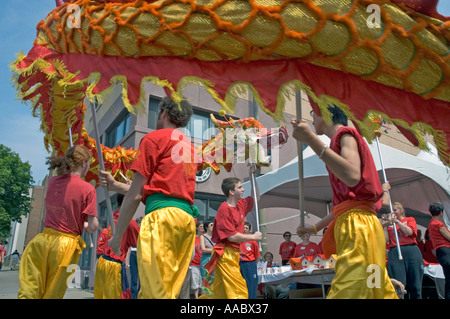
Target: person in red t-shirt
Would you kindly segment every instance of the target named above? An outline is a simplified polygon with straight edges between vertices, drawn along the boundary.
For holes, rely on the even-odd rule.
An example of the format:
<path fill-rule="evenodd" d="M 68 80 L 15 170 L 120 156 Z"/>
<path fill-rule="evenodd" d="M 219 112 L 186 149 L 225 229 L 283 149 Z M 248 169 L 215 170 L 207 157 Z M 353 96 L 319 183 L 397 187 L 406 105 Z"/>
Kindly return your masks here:
<path fill-rule="evenodd" d="M 248 299 L 256 299 L 257 293 L 258 282 L 257 269 L 257 263 L 260 257 L 259 244 L 255 241 L 246 241 L 240 243 L 240 259 L 239 266 L 240 264 L 241 273 L 246 282 L 248 291 Z M 250 234 L 251 228 L 251 224 L 245 221 L 244 228 L 244 234 Z"/>
<path fill-rule="evenodd" d="M 425 232 L 425 243 L 424 243 L 422 252 L 423 258 L 426 262 L 431 263 L 439 263 L 439 262 L 436 256 L 436 252 L 433 246 L 433 244 L 429 234 L 428 228 Z"/>
<path fill-rule="evenodd" d="M 296 243 L 292 241 L 291 240 L 292 234 L 288 231 L 287 231 L 283 234 L 283 238 L 286 240 L 280 244 L 279 253 L 281 255 L 282 265 L 287 265 L 289 261 L 289 259 L 294 257 L 294 252 L 296 247 Z"/>
<path fill-rule="evenodd" d="M 109 246 L 108 240 L 111 238 L 111 230 L 108 228 L 108 233 L 103 247 L 102 254 L 97 263 L 95 276 L 94 289 L 94 299 L 131 299 L 131 292 L 127 284 L 126 277 L 126 268 L 124 262 L 130 247 L 136 247 L 138 234 L 139 234 L 139 227 L 136 221 L 132 219 L 127 228 L 122 239 L 120 250 L 121 254 L 117 255 L 113 252 Z M 119 209 L 122 204 L 124 195 L 118 193 L 117 198 Z M 113 212 L 114 221 L 116 224 L 120 214 L 119 210 Z"/>
<path fill-rule="evenodd" d="M 99 221 L 99 226 L 100 234 L 98 235 L 97 244 L 96 254 L 98 259 L 102 254 L 104 245 L 108 237 L 108 232 L 109 232 L 106 218 L 100 216 Z"/>
<path fill-rule="evenodd" d="M 389 239 L 389 245 L 390 249 L 388 255 L 387 269 L 390 277 L 400 281 L 406 288 L 409 298 L 414 299 L 421 299 L 423 272 L 423 258 L 417 243 L 417 225 L 414 217 L 405 217 L 405 211 L 401 203 L 397 202 L 392 204 L 393 210 L 393 214 L 388 214 L 388 221 L 390 225 L 387 227 Z M 398 250 L 394 230 L 394 224 L 397 229 L 398 237 L 403 260 L 399 260 Z"/>
<path fill-rule="evenodd" d="M 376 215 L 381 206 L 383 192 L 376 168 L 369 148 L 366 142 L 356 129 L 347 127 L 348 120 L 346 114 L 338 107 L 333 104 L 322 110 L 322 116 L 318 115 L 319 107 L 312 102 L 314 108 L 312 112 L 314 132 L 307 121 L 303 120 L 292 119 L 293 131 L 293 137 L 300 142 L 306 143 L 318 156 L 325 164 L 328 171 L 332 190 L 332 212 L 316 224 L 302 226 L 297 229 L 299 237 L 306 233 L 317 234 L 318 230 L 328 227 L 323 240 L 323 245 L 325 256 L 336 253 L 338 257 L 335 267 L 336 274 L 333 281 L 327 298 L 346 299 L 359 299 L 398 298 L 386 271 L 385 258 L 385 241 L 383 229 Z M 380 277 L 379 286 L 368 287 L 367 283 L 371 274 L 367 270 L 375 265 L 379 271 Z M 330 138 L 330 146 L 324 144 L 318 135 L 324 134 Z"/>
<path fill-rule="evenodd" d="M 145 205 L 145 216 L 142 220 L 138 240 L 137 253 L 139 277 L 141 286 L 138 298 L 151 299 L 177 299 L 188 271 L 195 242 L 196 225 L 195 218 L 199 216 L 198 208 L 193 205 L 196 181 L 197 167 L 202 163 L 197 159 L 195 150 L 189 138 L 179 129 L 187 125 L 193 113 L 192 106 L 184 99 L 178 104 L 166 96 L 159 104 L 159 113 L 157 123 L 157 130 L 150 132 L 142 138 L 139 147 L 139 154 L 133 162 L 131 168 L 135 172 L 131 185 L 115 181 L 111 174 L 103 171 L 100 172 L 102 185 L 107 185 L 109 189 L 125 195 L 115 233 L 108 243 L 113 251 L 117 251 L 121 243 L 121 238 L 141 201 Z"/>
<path fill-rule="evenodd" d="M 212 239 L 214 243 L 214 250 L 211 259 L 205 267 L 209 274 L 215 271 L 213 283 L 210 288 L 210 293 L 200 296 L 200 299 L 248 299 L 248 292 L 246 283 L 240 272 L 239 261 L 239 253 L 240 243 L 251 240 L 258 241 L 262 239 L 262 235 L 259 231 L 252 234 L 243 234 L 244 228 L 245 216 L 252 210 L 254 203 L 253 197 L 242 198 L 244 190 L 242 183 L 238 178 L 225 178 L 222 183 L 222 189 L 227 199 L 219 208 L 215 218 Z M 251 170 L 255 169 L 251 166 Z"/>
<path fill-rule="evenodd" d="M 85 146 L 77 145 L 69 148 L 64 157 L 50 157 L 47 162 L 51 169 L 56 169 L 57 175 L 50 178 L 45 199 L 46 215 L 44 222 L 44 230 L 30 241 L 22 256 L 19 271 L 19 284 L 18 299 L 62 299 L 68 287 L 67 281 L 72 272 L 67 270 L 69 265 L 77 265 L 82 251 L 86 246 L 81 236 L 83 229 L 90 234 L 98 229 L 96 191 L 92 185 L 83 180 L 89 169 L 92 154 Z"/>
<path fill-rule="evenodd" d="M 294 257 L 313 256 L 317 255 L 319 252 L 319 246 L 315 243 L 310 241 L 310 233 L 306 233 L 302 235 L 302 242 L 298 244 L 297 245 L 294 252 Z"/>
<path fill-rule="evenodd" d="M 2 265 L 4 260 L 4 256 L 6 256 L 6 250 L 2 244 L 1 243 L 0 241 L 0 270 L 2 269 Z"/>
<path fill-rule="evenodd" d="M 202 222 L 197 222 L 197 235 L 195 239 L 194 256 L 189 266 L 190 272 L 191 272 L 190 281 L 191 282 L 190 287 L 194 292 L 194 295 L 197 300 L 201 291 L 202 282 L 202 278 L 200 269 L 201 263 L 202 251 L 200 245 L 200 237 L 204 231 L 204 226 Z"/>
<path fill-rule="evenodd" d="M 429 231 L 431 240 L 436 253 L 436 256 L 439 262 L 443 269 L 445 280 L 445 298 L 450 300 L 450 232 L 448 228 L 444 222 L 444 206 L 440 203 L 432 203 L 429 207 L 429 211 L 432 216 L 432 218 L 428 226 Z"/>

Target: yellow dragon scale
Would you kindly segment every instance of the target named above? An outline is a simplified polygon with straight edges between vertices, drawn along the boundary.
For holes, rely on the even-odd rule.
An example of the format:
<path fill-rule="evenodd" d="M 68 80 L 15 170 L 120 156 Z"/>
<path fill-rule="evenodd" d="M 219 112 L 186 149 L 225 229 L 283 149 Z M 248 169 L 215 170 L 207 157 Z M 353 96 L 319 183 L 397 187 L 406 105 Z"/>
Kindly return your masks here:
<path fill-rule="evenodd" d="M 448 24 L 419 14 L 412 11 L 407 13 L 388 1 L 364 0 L 299 0 L 295 1 L 267 0 L 250 1 L 236 0 L 229 1 L 181 0 L 176 1 L 138 2 L 123 4 L 107 4 L 81 0 L 73 2 L 81 7 L 81 28 L 68 28 L 66 21 L 70 16 L 65 7 L 56 9 L 38 27 L 37 43 L 62 53 L 83 53 L 87 54 L 130 57 L 151 56 L 181 56 L 206 61 L 220 61 L 235 60 L 245 62 L 257 60 L 300 59 L 313 64 L 358 75 L 365 79 L 418 94 L 424 97 L 450 101 L 450 93 L 448 80 L 449 68 Z M 373 11 L 367 9 L 369 4 L 379 4 L 381 21 L 379 28 L 373 26 Z"/>

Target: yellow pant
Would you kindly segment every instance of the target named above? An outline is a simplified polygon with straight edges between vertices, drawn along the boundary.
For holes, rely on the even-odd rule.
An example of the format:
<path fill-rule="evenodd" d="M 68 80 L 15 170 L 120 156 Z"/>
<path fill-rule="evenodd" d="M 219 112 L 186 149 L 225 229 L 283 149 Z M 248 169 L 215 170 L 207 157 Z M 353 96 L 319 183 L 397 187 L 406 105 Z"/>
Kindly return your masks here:
<path fill-rule="evenodd" d="M 121 271 L 122 267 L 121 263 L 116 262 L 107 260 L 100 256 L 97 263 L 95 276 L 94 289 L 94 299 L 121 299 L 122 291 L 122 282 Z"/>
<path fill-rule="evenodd" d="M 45 228 L 44 231 L 31 240 L 24 252 L 20 263 L 19 274 L 19 284 L 18 299 L 62 299 L 71 281 L 69 277 L 76 268 L 68 269 L 69 264 L 77 266 L 81 252 L 85 247 L 85 243 L 81 237 L 77 235 L 62 232 L 49 228 Z"/>
<path fill-rule="evenodd" d="M 141 287 L 138 298 L 143 299 L 176 299 L 178 296 L 187 273 L 194 249 L 196 229 L 195 221 L 193 217 L 181 209 L 173 207 L 167 207 L 151 212 L 144 217 L 141 223 L 140 232 L 137 245 L 137 254 L 139 278 Z"/>
<path fill-rule="evenodd" d="M 210 289 L 213 295 L 206 294 L 199 297 L 201 299 L 248 299 L 248 292 L 245 279 L 241 275 L 239 263 L 239 252 L 230 247 L 225 247 L 223 255 L 219 259 L 214 269 L 214 279 Z"/>
<path fill-rule="evenodd" d="M 385 239 L 382 227 L 376 216 L 372 213 L 358 209 L 354 209 L 342 214 L 337 217 L 334 229 L 334 234 L 338 256 L 335 268 L 336 274 L 331 284 L 331 288 L 327 298 L 332 299 L 396 299 L 398 298 L 386 270 L 385 245 Z"/>

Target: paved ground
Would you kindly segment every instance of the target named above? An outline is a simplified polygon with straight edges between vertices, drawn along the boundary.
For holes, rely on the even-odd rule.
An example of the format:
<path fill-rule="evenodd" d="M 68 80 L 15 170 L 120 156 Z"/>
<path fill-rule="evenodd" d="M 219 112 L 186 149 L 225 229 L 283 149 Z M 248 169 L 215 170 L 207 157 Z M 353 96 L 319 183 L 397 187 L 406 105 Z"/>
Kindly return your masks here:
<path fill-rule="evenodd" d="M 6 270 L 3 266 L 3 268 L 0 272 L 0 299 L 17 299 L 17 294 L 19 286 L 18 275 L 18 270 L 11 271 L 8 266 Z M 86 290 L 74 288 L 69 288 L 66 292 L 64 299 L 93 299 L 93 291 Z"/>

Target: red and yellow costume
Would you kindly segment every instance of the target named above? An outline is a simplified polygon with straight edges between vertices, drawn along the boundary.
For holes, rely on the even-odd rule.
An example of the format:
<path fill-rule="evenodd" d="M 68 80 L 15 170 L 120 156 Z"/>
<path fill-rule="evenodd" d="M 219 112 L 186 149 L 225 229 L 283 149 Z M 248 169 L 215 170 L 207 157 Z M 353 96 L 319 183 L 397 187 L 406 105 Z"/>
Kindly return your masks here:
<path fill-rule="evenodd" d="M 195 179 L 197 167 L 194 149 L 188 138 L 181 131 L 173 129 L 159 129 L 148 134 L 142 139 L 139 148 L 140 153 L 132 165 L 132 170 L 147 178 L 149 182 L 143 187 L 142 202 L 146 204 L 145 215 L 142 221 L 137 246 L 137 253 L 139 276 L 141 285 L 138 298 L 167 299 L 176 299 L 179 293 L 188 269 L 195 243 L 196 227 L 194 218 L 198 216 L 198 212 L 193 205 L 195 188 Z"/>
<path fill-rule="evenodd" d="M 131 299 L 131 291 L 124 290 L 123 283 L 123 278 L 122 274 L 124 273 L 123 263 L 130 247 L 136 247 L 137 239 L 139 232 L 139 227 L 135 220 L 131 220 L 123 236 L 120 250 L 122 255 L 118 256 L 110 249 L 108 241 L 111 237 L 110 233 L 105 240 L 102 255 L 97 262 L 94 286 L 94 299 Z M 115 222 L 116 224 L 119 216 L 119 211 L 117 210 L 113 213 Z"/>
<path fill-rule="evenodd" d="M 240 251 L 240 243 L 229 241 L 227 238 L 237 233 L 243 233 L 245 220 L 245 216 L 252 210 L 254 202 L 252 196 L 238 201 L 235 207 L 229 206 L 226 202 L 222 203 L 217 212 L 214 222 L 214 226 L 212 236 L 212 240 L 215 244 L 213 253 L 210 261 L 205 267 L 210 274 L 214 271 L 214 281 L 210 288 L 211 294 L 206 294 L 199 297 L 206 299 L 248 299 L 248 293 L 246 283 L 240 272 L 239 262 L 240 258 L 239 249 Z"/>
<path fill-rule="evenodd" d="M 365 141 L 355 129 L 347 127 L 341 127 L 332 139 L 329 147 L 339 155 L 341 150 L 340 141 L 343 134 L 350 134 L 355 138 L 358 144 L 358 150 L 361 161 L 361 179 L 356 186 L 350 187 L 341 181 L 329 170 L 329 175 L 333 193 L 332 202 L 333 206 L 332 211 L 334 219 L 330 224 L 323 240 L 324 253 L 328 258 L 333 252 L 338 255 L 335 268 L 336 274 L 332 282 L 330 291 L 327 298 L 334 299 L 369 299 L 398 298 L 386 271 L 385 242 L 384 232 L 376 214 L 381 207 L 383 190 L 369 149 Z"/>
<path fill-rule="evenodd" d="M 25 250 L 22 257 L 19 270 L 19 284 L 18 299 L 62 299 L 68 287 L 68 279 L 72 272 L 66 268 L 70 265 L 78 265 L 79 258 L 82 250 L 86 247 L 81 235 L 87 216 L 97 216 L 97 205 L 95 188 L 77 175 L 66 174 L 59 176 L 55 176 L 50 179 L 45 201 L 46 207 L 46 217 L 44 223 L 44 230 L 30 241 Z"/>

